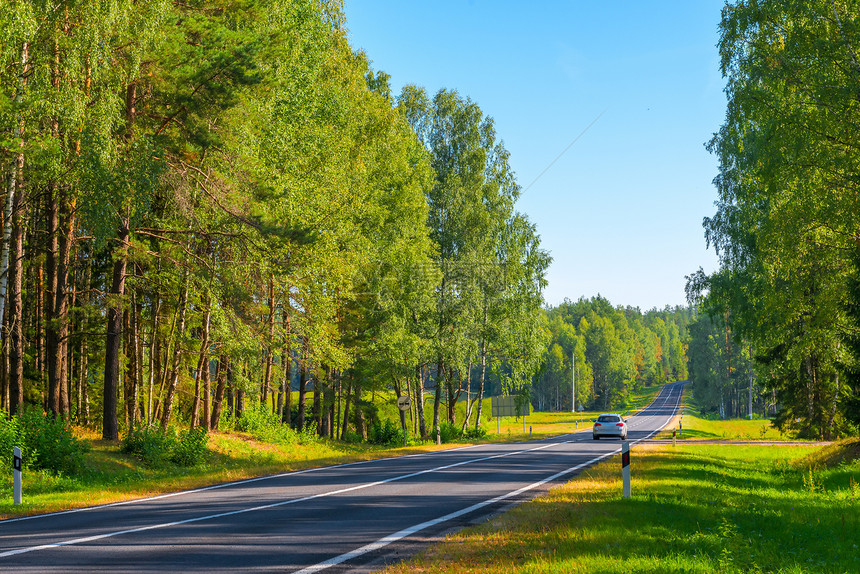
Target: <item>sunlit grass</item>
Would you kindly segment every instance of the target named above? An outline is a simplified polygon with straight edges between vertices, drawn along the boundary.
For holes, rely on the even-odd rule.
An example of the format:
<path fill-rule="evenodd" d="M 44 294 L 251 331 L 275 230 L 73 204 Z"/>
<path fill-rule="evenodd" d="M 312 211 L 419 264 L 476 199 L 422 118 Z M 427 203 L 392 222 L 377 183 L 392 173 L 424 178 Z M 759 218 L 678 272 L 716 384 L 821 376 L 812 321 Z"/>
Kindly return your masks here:
<path fill-rule="evenodd" d="M 783 441 L 791 438 L 780 431 L 772 425 L 769 419 L 755 418 L 751 419 L 740 419 L 712 420 L 703 416 L 697 407 L 692 397 L 692 393 L 688 391 L 684 393 L 683 408 L 671 427 L 662 433 L 658 438 L 670 438 L 673 429 L 678 431 L 677 439 L 682 440 L 750 440 Z"/>
<path fill-rule="evenodd" d="M 572 481 L 481 526 L 462 531 L 413 560 L 387 569 L 388 574 L 413 572 L 570 573 L 634 572 L 639 573 L 860 572 L 860 461 L 844 462 L 827 469 L 816 466 L 818 447 L 801 447 L 694 445 L 689 443 L 676 446 L 639 446 L 632 449 L 633 498 L 622 499 L 619 457 L 590 469 Z"/>

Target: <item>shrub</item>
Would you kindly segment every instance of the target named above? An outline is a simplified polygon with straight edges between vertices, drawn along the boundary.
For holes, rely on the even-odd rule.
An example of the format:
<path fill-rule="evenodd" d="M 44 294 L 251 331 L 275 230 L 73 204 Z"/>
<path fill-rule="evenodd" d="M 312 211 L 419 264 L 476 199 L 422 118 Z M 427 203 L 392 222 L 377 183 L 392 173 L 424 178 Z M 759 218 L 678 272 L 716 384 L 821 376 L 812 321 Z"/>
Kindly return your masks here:
<path fill-rule="evenodd" d="M 122 452 L 134 455 L 150 467 L 157 467 L 162 466 L 171 459 L 176 441 L 176 434 L 173 428 L 164 429 L 156 425 L 147 425 L 130 428 L 123 439 L 121 447 Z"/>
<path fill-rule="evenodd" d="M 207 429 L 200 427 L 196 427 L 185 430 L 179 432 L 178 439 L 175 441 L 173 451 L 171 455 L 171 461 L 180 466 L 194 466 L 203 462 L 208 451 L 207 446 L 208 438 Z"/>
<path fill-rule="evenodd" d="M 56 473 L 74 474 L 82 469 L 85 455 L 89 449 L 88 445 L 74 436 L 70 426 L 59 417 L 49 414 L 43 414 L 39 409 L 27 408 L 17 419 L 19 433 L 17 439 L 21 443 L 23 463 L 29 468 L 42 469 Z"/>
<path fill-rule="evenodd" d="M 165 429 L 155 425 L 147 426 L 137 426 L 129 430 L 123 439 L 121 450 L 137 457 L 150 467 L 158 467 L 163 466 L 169 462 L 181 466 L 193 466 L 203 462 L 208 451 L 207 446 L 208 437 L 206 429 L 201 426 L 178 432 L 172 427 Z"/>
<path fill-rule="evenodd" d="M 382 421 L 377 418 L 373 420 L 369 431 L 368 442 L 376 444 L 392 446 L 397 445 L 402 445 L 404 442 L 404 432 L 397 424 L 389 419 Z"/>
<path fill-rule="evenodd" d="M 462 438 L 462 432 L 456 425 L 449 422 L 442 422 L 440 426 L 439 433 L 442 443 L 447 443 L 455 441 Z"/>
<path fill-rule="evenodd" d="M 285 445 L 300 444 L 313 444 L 319 441 L 314 423 L 310 420 L 301 431 L 294 430 L 282 422 L 279 416 L 273 413 L 264 407 L 258 407 L 244 411 L 241 416 L 236 422 L 236 429 L 250 434 L 259 440 L 266 442 Z"/>
<path fill-rule="evenodd" d="M 469 426 L 465 430 L 463 437 L 470 440 L 481 439 L 485 438 L 487 436 L 487 432 L 484 427 L 478 426 L 477 428 Z"/>
<path fill-rule="evenodd" d="M 22 447 L 20 439 L 20 430 L 17 418 L 14 417 L 10 418 L 4 411 L 0 410 L 0 463 L 5 468 L 12 468 L 13 450 L 15 446 Z"/>

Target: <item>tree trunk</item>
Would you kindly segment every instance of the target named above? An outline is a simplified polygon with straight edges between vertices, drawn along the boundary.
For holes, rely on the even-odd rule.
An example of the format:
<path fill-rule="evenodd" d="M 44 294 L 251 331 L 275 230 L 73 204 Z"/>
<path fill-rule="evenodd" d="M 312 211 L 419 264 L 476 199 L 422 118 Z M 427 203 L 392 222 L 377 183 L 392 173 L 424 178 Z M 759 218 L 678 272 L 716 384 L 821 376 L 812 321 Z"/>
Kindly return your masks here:
<path fill-rule="evenodd" d="M 125 348 L 126 366 L 126 375 L 124 379 L 125 395 L 125 415 L 128 428 L 133 428 L 137 420 L 138 394 L 139 385 L 138 376 L 137 354 L 135 351 L 133 339 L 136 327 L 134 294 L 133 291 L 131 295 L 132 299 L 128 308 L 124 313 Z"/>
<path fill-rule="evenodd" d="M 424 407 L 424 378 L 422 366 L 416 368 L 417 381 L 416 379 L 416 405 L 420 436 L 422 440 L 427 440 L 427 434 Z"/>
<path fill-rule="evenodd" d="M 352 390 L 353 386 L 352 377 L 349 377 L 349 381 L 347 388 L 344 404 L 340 438 L 342 440 L 346 440 L 350 410 L 350 404 L 352 397 Z"/>
<path fill-rule="evenodd" d="M 23 328 L 23 291 L 24 229 L 22 209 L 22 200 L 20 192 L 15 199 L 13 230 L 11 240 L 12 264 L 10 268 L 11 290 L 10 311 L 8 321 L 10 334 L 9 359 L 10 364 L 8 384 L 10 396 L 9 411 L 10 415 L 16 415 L 22 412 L 24 401 L 24 376 L 25 344 Z"/>
<path fill-rule="evenodd" d="M 284 345 L 282 348 L 282 354 L 281 361 L 284 373 L 281 388 L 282 404 L 279 404 L 279 412 L 282 422 L 289 426 L 291 423 L 291 376 L 292 370 L 291 341 L 291 336 L 290 289 L 287 285 L 283 308 Z"/>
<path fill-rule="evenodd" d="M 322 418 L 321 397 L 323 384 L 319 376 L 313 377 L 313 389 L 312 416 L 318 436 L 322 436 L 323 431 Z"/>
<path fill-rule="evenodd" d="M 56 305 L 58 298 L 58 248 L 59 218 L 58 193 L 56 184 L 50 184 L 47 196 L 48 203 L 47 210 L 47 224 L 48 246 L 45 259 L 47 282 L 47 291 L 43 300 L 45 317 L 46 356 L 48 377 L 47 410 L 57 416 L 61 415 L 60 391 L 61 385 L 59 379 L 62 361 L 58 342 L 59 338 L 58 328 L 61 318 L 56 316 L 57 310 Z"/>
<path fill-rule="evenodd" d="M 155 420 L 153 411 L 155 402 L 154 389 L 155 379 L 156 373 L 160 373 L 160 366 L 159 329 L 161 309 L 161 298 L 156 288 L 152 296 L 152 324 L 149 351 L 149 366 L 148 381 L 147 404 L 147 424 L 151 424 Z"/>
<path fill-rule="evenodd" d="M 261 404 L 266 404 L 271 385 L 272 369 L 274 357 L 274 339 L 275 317 L 274 282 L 273 274 L 270 274 L 268 288 L 269 317 L 268 318 L 268 338 L 266 346 L 267 351 L 261 397 Z"/>
<path fill-rule="evenodd" d="M 296 427 L 299 432 L 304 431 L 305 419 L 305 409 L 307 377 L 308 347 L 308 341 L 306 337 L 303 340 L 302 357 L 300 367 L 299 391 L 298 402 L 298 409 Z"/>
<path fill-rule="evenodd" d="M 441 403 L 442 379 L 444 366 L 440 355 L 437 361 L 434 397 L 433 420 L 433 428 L 438 436 L 439 422 L 439 411 Z"/>
<path fill-rule="evenodd" d="M 354 393 L 354 399 L 355 421 L 354 421 L 356 432 L 365 441 L 368 437 L 365 416 L 361 396 L 361 385 L 357 383 L 353 383 Z"/>
<path fill-rule="evenodd" d="M 119 245 L 115 253 L 111 291 L 111 299 L 107 313 L 107 330 L 105 356 L 103 409 L 103 440 L 118 440 L 117 407 L 117 398 L 119 383 L 120 350 L 122 334 L 122 310 L 125 287 L 128 241 L 130 233 L 129 222 L 125 220 L 119 231 Z"/>
<path fill-rule="evenodd" d="M 452 424 L 455 424 L 456 412 L 456 402 L 459 394 L 454 392 L 453 385 L 453 381 L 455 374 L 453 369 L 448 369 L 446 379 L 446 387 L 447 421 Z M 459 376 L 457 378 L 459 382 Z"/>
<path fill-rule="evenodd" d="M 487 353 L 486 350 L 486 341 L 482 338 L 480 368 L 481 372 L 479 382 L 479 388 L 476 397 L 477 404 L 476 423 L 475 427 L 477 431 L 481 424 L 483 397 L 485 384 L 486 364 Z"/>
<path fill-rule="evenodd" d="M 192 426 L 198 426 L 199 412 L 201 401 L 200 395 L 202 390 L 203 421 L 201 426 L 207 429 L 210 428 L 211 415 L 210 408 L 210 379 L 208 355 L 211 309 L 211 302 L 207 299 L 204 304 L 201 339 L 199 356 L 195 379 L 195 398 L 192 416 Z"/>
<path fill-rule="evenodd" d="M 209 429 L 216 431 L 219 429 L 219 423 L 222 410 L 222 402 L 224 397 L 226 385 L 229 366 L 229 355 L 223 354 L 219 357 L 216 375 L 216 388 L 213 403 L 212 416 L 209 425 Z"/>
<path fill-rule="evenodd" d="M 180 373 L 182 354 L 182 349 L 181 340 L 184 332 L 186 320 L 189 285 L 189 269 L 186 267 L 183 272 L 182 291 L 180 295 L 179 312 L 179 317 L 177 330 L 174 336 L 175 342 L 172 363 L 161 415 L 161 425 L 165 430 L 169 424 L 172 414 L 174 399 L 177 389 Z"/>

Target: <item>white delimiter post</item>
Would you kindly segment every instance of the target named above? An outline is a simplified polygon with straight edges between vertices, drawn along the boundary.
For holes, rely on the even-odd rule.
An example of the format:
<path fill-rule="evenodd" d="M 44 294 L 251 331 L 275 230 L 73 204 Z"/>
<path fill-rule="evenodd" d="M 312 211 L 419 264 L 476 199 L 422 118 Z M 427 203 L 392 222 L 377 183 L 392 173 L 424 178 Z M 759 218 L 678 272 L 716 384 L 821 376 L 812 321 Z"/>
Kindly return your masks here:
<path fill-rule="evenodd" d="M 21 478 L 22 470 L 22 466 L 21 451 L 19 447 L 13 447 L 13 465 L 14 499 L 14 504 L 19 506 L 22 502 L 22 482 Z"/>
<path fill-rule="evenodd" d="M 623 498 L 631 498 L 631 488 L 630 465 L 630 459 L 629 444 L 625 441 L 622 445 L 622 467 L 623 489 Z"/>

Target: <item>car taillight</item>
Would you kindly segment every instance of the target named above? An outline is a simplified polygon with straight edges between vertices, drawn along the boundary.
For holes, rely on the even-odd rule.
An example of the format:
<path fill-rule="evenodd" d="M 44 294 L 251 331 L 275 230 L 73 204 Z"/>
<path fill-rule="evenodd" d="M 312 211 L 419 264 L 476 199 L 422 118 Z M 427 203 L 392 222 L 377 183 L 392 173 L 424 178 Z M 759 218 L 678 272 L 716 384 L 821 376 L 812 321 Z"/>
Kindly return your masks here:
<path fill-rule="evenodd" d="M 595 422 L 594 427 L 598 427 L 602 425 L 600 423 L 596 423 Z"/>
<path fill-rule="evenodd" d="M 619 427 L 623 427 L 624 425 L 624 423 L 617 423 L 616 426 Z"/>

